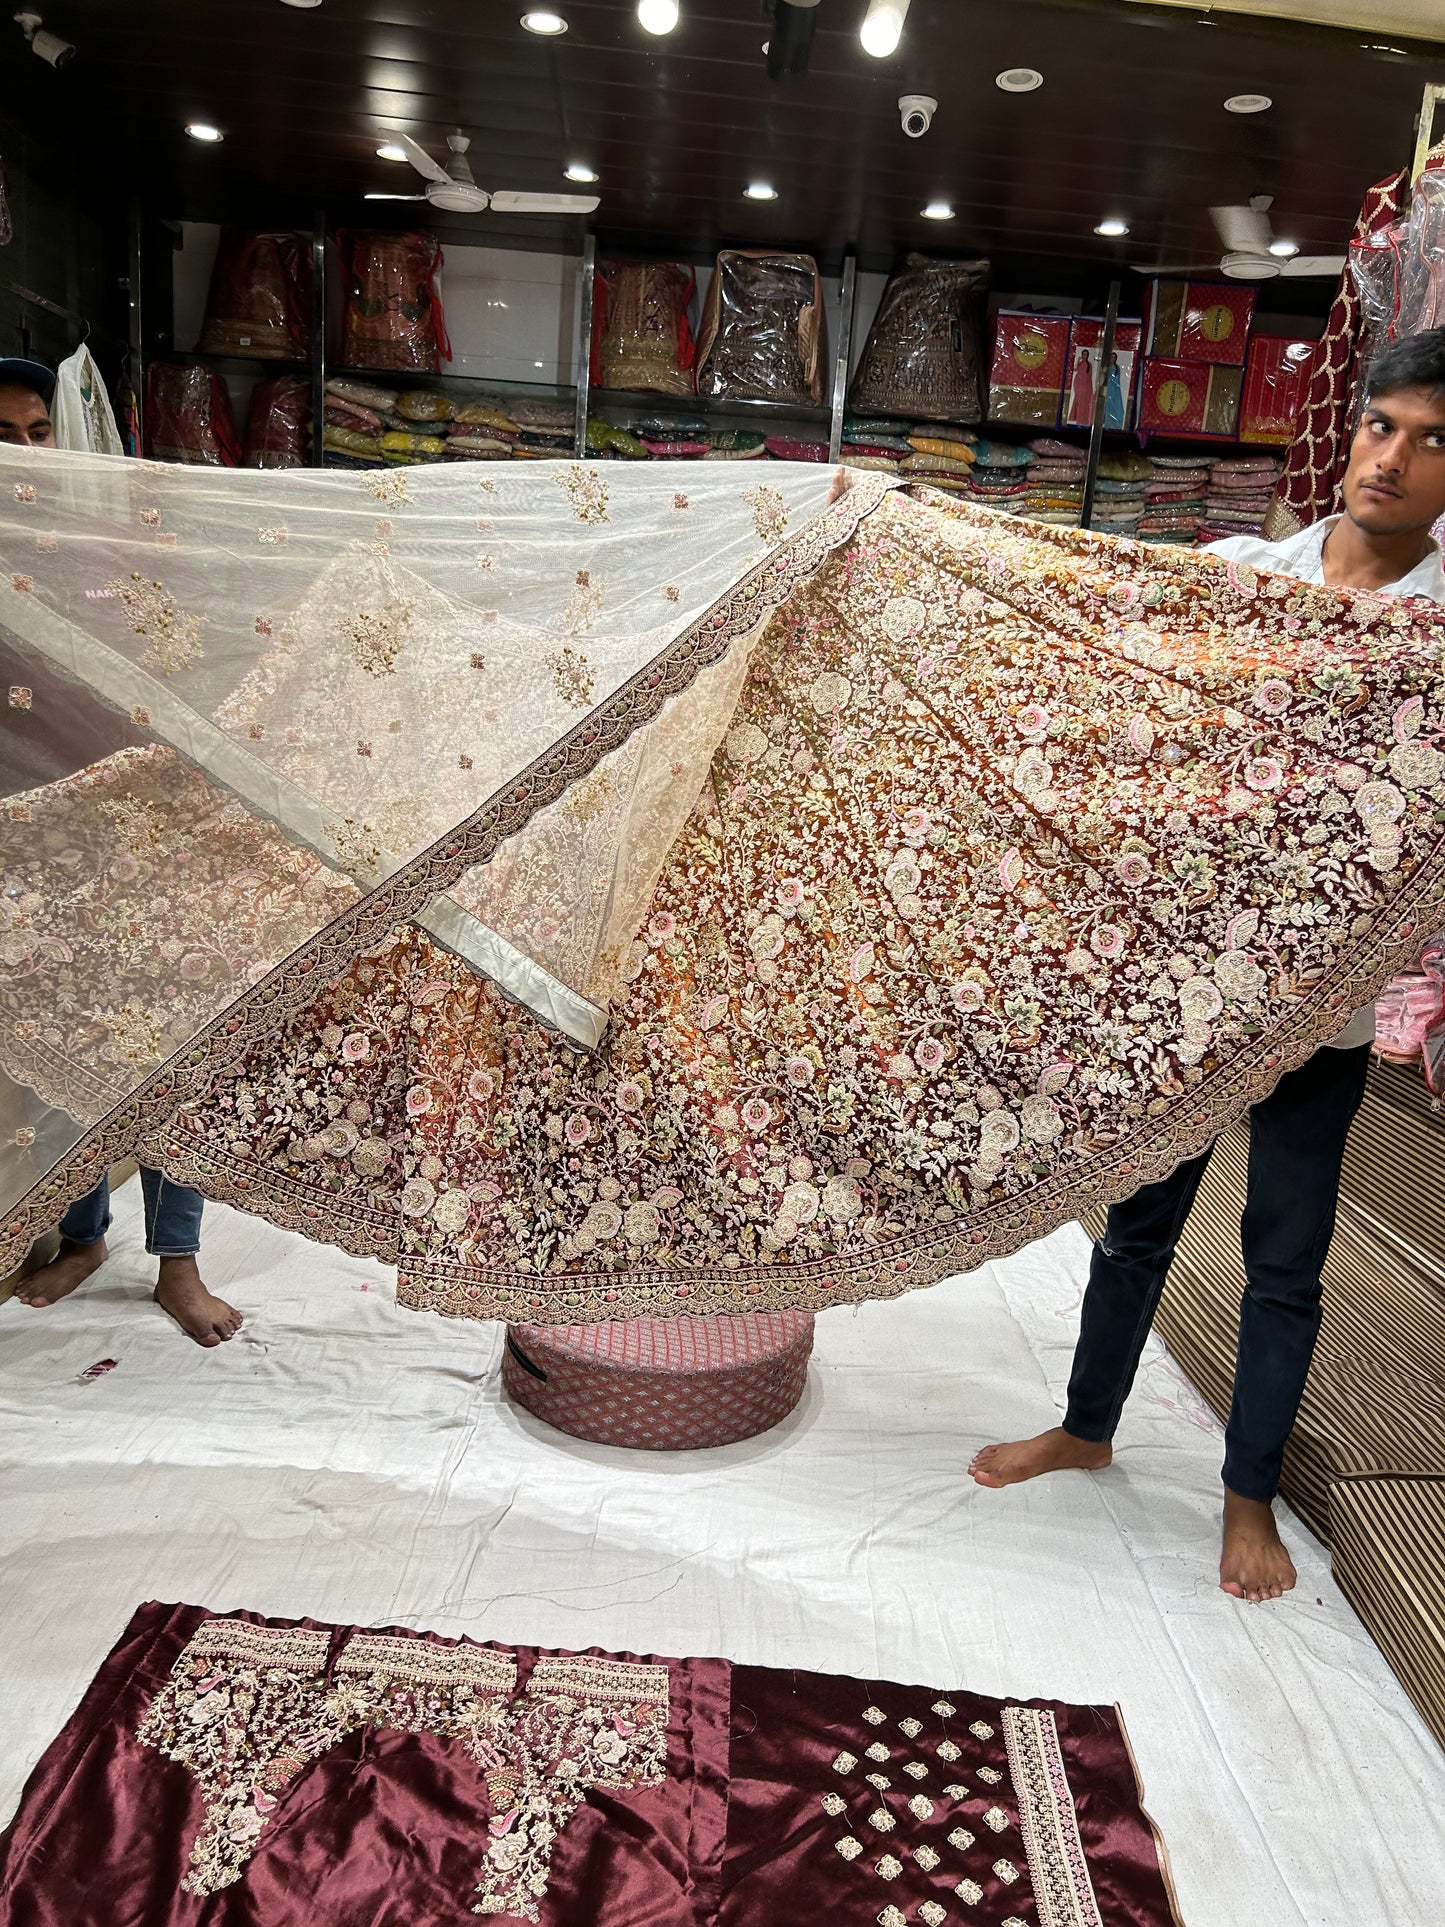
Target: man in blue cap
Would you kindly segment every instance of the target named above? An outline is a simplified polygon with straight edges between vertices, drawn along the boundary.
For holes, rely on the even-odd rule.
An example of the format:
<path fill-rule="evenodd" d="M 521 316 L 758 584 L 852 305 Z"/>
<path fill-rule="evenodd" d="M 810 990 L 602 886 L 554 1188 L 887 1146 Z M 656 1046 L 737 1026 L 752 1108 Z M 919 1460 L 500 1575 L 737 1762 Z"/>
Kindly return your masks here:
<path fill-rule="evenodd" d="M 209 1292 L 200 1276 L 197 1259 L 203 1203 L 201 1195 L 147 1167 L 140 1168 L 147 1251 L 160 1262 L 155 1299 L 201 1346 L 214 1347 L 233 1336 L 242 1324 L 241 1314 Z M 37 1308 L 51 1305 L 71 1292 L 106 1261 L 105 1234 L 111 1222 L 109 1180 L 70 1206 L 60 1224 L 61 1243 L 57 1256 L 19 1284 L 14 1295 L 18 1302 Z M 0 359 L 0 442 L 22 447 L 47 448 L 56 446 L 50 411 L 57 378 L 42 364 L 21 357 Z"/>
<path fill-rule="evenodd" d="M 18 446 L 53 447 L 56 441 L 50 412 L 56 384 L 56 376 L 41 363 L 23 358 L 0 358 L 0 442 Z"/>

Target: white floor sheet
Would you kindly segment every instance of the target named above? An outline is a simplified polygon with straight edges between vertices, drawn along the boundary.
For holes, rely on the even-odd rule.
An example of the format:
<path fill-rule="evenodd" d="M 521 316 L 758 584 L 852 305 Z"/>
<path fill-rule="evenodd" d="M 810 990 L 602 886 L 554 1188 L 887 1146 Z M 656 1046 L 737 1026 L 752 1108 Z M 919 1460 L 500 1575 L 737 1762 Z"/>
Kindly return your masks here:
<path fill-rule="evenodd" d="M 12 1811 L 24 1779 L 139 1602 L 150 1598 L 362 1624 L 393 1623 L 504 1641 L 697 1655 L 1122 1706 L 1189 1927 L 1418 1927 L 1440 1920 L 1445 1880 L 1445 1761 L 1330 1578 L 1327 1555 L 1292 1518 L 1284 1526 L 1302 1581 L 1288 1602 L 1247 1609 L 1216 1591 L 1219 1428 L 1163 1351 L 1152 1342 L 1107 1475 L 1066 1475 L 1001 1494 L 975 1489 L 964 1470 L 979 1444 L 1050 1424 L 1066 1377 L 1088 1247 L 1074 1227 L 1006 1263 L 903 1300 L 821 1316 L 807 1397 L 793 1419 L 758 1441 L 709 1453 L 654 1455 L 583 1446 L 511 1409 L 498 1386 L 499 1328 L 450 1324 L 394 1308 L 391 1274 L 221 1208 L 206 1209 L 207 1281 L 247 1312 L 245 1332 L 227 1348 L 203 1354 L 151 1304 L 134 1181 L 118 1194 L 111 1264 L 70 1300 L 45 1312 L 0 1305 L 0 1816 Z M 109 1356 L 116 1369 L 87 1381 L 84 1369 Z"/>

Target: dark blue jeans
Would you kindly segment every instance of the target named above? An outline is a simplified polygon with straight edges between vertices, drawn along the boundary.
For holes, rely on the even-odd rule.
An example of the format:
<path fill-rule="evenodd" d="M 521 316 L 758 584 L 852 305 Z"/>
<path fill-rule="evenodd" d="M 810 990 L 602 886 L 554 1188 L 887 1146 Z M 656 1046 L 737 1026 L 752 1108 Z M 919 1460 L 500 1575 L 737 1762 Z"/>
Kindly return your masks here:
<path fill-rule="evenodd" d="M 1321 1049 L 1251 1110 L 1247 1199 L 1240 1230 L 1247 1285 L 1242 1299 L 1233 1397 L 1227 1426 L 1223 1481 L 1229 1490 L 1248 1499 L 1269 1501 L 1277 1491 L 1284 1449 L 1298 1411 L 1321 1319 L 1321 1275 L 1335 1223 L 1342 1158 L 1349 1129 L 1362 1100 L 1370 1049 Z M 1084 1441 L 1112 1439 L 1138 1364 L 1180 1236 L 1208 1162 L 1209 1151 L 1110 1209 L 1103 1238 L 1094 1246 L 1063 1428 Z"/>
<path fill-rule="evenodd" d="M 160 1171 L 143 1166 L 139 1167 L 143 1198 L 147 1253 L 160 1257 L 197 1254 L 204 1199 L 199 1193 L 164 1177 Z M 71 1205 L 59 1225 L 62 1236 L 78 1244 L 90 1244 L 102 1238 L 111 1224 L 109 1180 L 104 1178 L 98 1187 Z"/>

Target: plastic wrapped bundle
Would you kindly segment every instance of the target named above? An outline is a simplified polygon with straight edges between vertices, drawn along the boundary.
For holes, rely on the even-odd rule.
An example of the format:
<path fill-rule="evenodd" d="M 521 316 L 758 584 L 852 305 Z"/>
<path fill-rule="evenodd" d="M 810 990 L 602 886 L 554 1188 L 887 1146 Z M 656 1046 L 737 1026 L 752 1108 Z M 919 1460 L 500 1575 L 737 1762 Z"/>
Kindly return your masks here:
<path fill-rule="evenodd" d="M 942 261 L 911 253 L 887 284 L 854 381 L 850 404 L 855 410 L 937 421 L 975 422 L 982 419 L 983 312 L 991 265 L 984 259 Z"/>
<path fill-rule="evenodd" d="M 691 267 L 675 262 L 632 262 L 601 264 L 595 276 L 594 335 L 591 380 L 598 387 L 689 395 L 693 393 L 696 350 L 687 314 L 696 284 Z"/>
<path fill-rule="evenodd" d="M 435 423 L 447 423 L 453 419 L 456 407 L 449 397 L 436 391 L 426 390 L 409 390 L 396 397 L 394 405 L 396 413 L 408 422 Z"/>
<path fill-rule="evenodd" d="M 284 375 L 259 382 L 251 394 L 242 465 L 254 468 L 294 468 L 308 466 L 311 417 L 309 380 L 304 376 Z"/>
<path fill-rule="evenodd" d="M 256 233 L 223 229 L 213 270 L 199 346 L 202 353 L 304 362 L 308 357 L 311 292 L 311 259 L 308 238 L 290 231 Z"/>
<path fill-rule="evenodd" d="M 786 253 L 725 251 L 719 254 L 708 293 L 698 339 L 697 390 L 707 396 L 818 405 L 823 399 L 823 305 L 817 264 L 810 256 Z"/>
<path fill-rule="evenodd" d="M 438 373 L 443 360 L 451 358 L 436 280 L 444 257 L 435 236 L 418 231 L 386 232 L 363 230 L 338 239 L 347 268 L 348 284 L 342 349 L 344 363 L 354 367 Z"/>
<path fill-rule="evenodd" d="M 202 465 L 234 467 L 240 464 L 241 451 L 236 435 L 228 391 L 213 370 L 201 364 L 152 363 L 147 373 L 147 451 L 152 459 Z"/>

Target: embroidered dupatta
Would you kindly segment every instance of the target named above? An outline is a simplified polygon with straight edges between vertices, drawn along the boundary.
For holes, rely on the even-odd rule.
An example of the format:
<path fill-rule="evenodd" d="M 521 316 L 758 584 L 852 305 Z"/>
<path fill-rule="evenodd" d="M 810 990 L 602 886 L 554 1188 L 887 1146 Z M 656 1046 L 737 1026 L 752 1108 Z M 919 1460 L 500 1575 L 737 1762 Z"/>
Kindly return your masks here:
<path fill-rule="evenodd" d="M 73 804 L 98 767 L 20 799 L 28 842 L 157 867 L 147 837 L 190 825 L 184 860 L 203 899 L 232 902 L 207 810 L 226 819 L 276 906 L 231 992 L 113 1112 L 144 1157 L 206 1192 L 401 1267 L 403 1301 L 460 1315 L 556 1320 L 832 1303 L 899 1292 L 1012 1249 L 1102 1198 L 1121 1197 L 1195 1152 L 1373 997 L 1445 906 L 1438 614 L 1428 605 L 1323 589 L 1180 553 L 898 496 L 864 476 L 830 509 L 824 479 L 778 465 L 759 488 L 685 472 L 710 538 L 697 569 L 716 597 L 681 633 L 641 630 L 634 610 L 668 602 L 679 554 L 654 473 L 566 469 L 498 476 L 487 517 L 532 517 L 509 553 L 489 528 L 467 538 L 499 614 L 486 624 L 445 540 L 428 549 L 432 475 L 412 476 L 369 542 L 307 556 L 276 646 L 231 676 L 206 715 L 227 754 L 280 732 L 266 789 L 181 737 L 121 755 L 175 761 L 177 808 L 157 832 L 149 777 L 124 765 L 125 793 Z M 395 818 L 373 786 L 411 653 L 419 707 Z M 103 1131 L 73 1142 L 12 1224 L 18 1240 L 78 1189 Z M 478 633 L 509 635 L 506 596 L 532 597 L 495 699 L 468 681 Z M 110 986 L 82 1070 L 112 1074 L 130 1020 Z M 487 760 L 463 820 L 449 758 Z M 600 509 L 626 535 L 609 575 L 593 550 Z M 68 899 L 45 882 L 29 891 L 27 934 Z M 404 560 L 417 629 L 386 598 Z M 609 632 L 603 580 L 625 582 L 624 612 Z M 403 477 L 303 477 L 357 491 Z M 176 617 L 150 614 L 168 649 Z M 438 494 L 478 485 L 442 474 Z"/>

